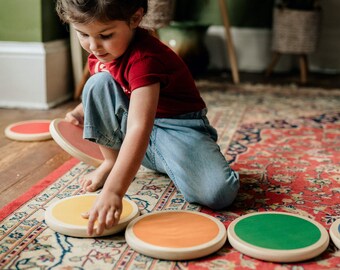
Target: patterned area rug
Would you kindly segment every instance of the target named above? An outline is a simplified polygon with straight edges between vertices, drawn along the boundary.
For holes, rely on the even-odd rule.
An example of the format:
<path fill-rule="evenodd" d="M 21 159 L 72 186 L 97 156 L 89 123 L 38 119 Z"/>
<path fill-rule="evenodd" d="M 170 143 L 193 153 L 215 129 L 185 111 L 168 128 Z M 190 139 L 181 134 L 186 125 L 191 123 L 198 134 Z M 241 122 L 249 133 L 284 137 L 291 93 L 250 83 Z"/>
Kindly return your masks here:
<path fill-rule="evenodd" d="M 294 86 L 286 87 L 255 85 L 229 86 L 221 84 L 202 81 L 197 82 L 209 107 L 209 119 L 219 132 L 219 143 L 223 152 L 230 162 L 232 167 L 239 172 L 241 179 L 241 189 L 235 202 L 230 208 L 216 212 L 200 206 L 186 203 L 167 176 L 141 168 L 127 193 L 127 197 L 137 203 L 142 214 L 165 209 L 171 210 L 186 209 L 208 213 L 222 221 L 227 227 L 231 221 L 243 214 L 261 211 L 280 211 L 298 214 L 314 219 L 328 229 L 334 220 L 340 217 L 340 90 L 298 89 Z M 139 254 L 130 249 L 125 241 L 123 233 L 109 237 L 89 239 L 79 239 L 55 233 L 47 227 L 44 221 L 44 211 L 51 203 L 66 197 L 82 193 L 78 183 L 79 177 L 94 168 L 72 159 L 56 172 L 42 180 L 39 184 L 44 190 L 33 189 L 0 212 L 3 219 L 0 226 L 0 269 L 144 269 L 273 269 L 277 270 L 328 269 L 340 269 L 340 252 L 331 242 L 327 250 L 319 256 L 306 262 L 283 264 L 260 261 L 244 255 L 232 248 L 228 242 L 220 251 L 207 257 L 196 260 L 180 262 L 156 260 Z"/>

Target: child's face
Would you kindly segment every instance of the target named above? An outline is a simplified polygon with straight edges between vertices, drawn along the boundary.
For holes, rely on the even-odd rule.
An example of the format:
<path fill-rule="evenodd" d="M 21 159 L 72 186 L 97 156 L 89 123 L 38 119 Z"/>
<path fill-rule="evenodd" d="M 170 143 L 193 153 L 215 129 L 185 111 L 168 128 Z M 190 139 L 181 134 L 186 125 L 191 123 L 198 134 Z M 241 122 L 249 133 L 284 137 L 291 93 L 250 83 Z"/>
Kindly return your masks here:
<path fill-rule="evenodd" d="M 103 63 L 111 62 L 113 60 L 119 57 L 126 51 L 133 36 L 135 26 L 128 25 L 128 23 L 124 21 L 115 20 L 107 23 L 96 21 L 86 24 L 73 23 L 73 26 L 77 32 L 78 38 L 82 47 L 88 52 L 94 54 L 99 61 Z"/>

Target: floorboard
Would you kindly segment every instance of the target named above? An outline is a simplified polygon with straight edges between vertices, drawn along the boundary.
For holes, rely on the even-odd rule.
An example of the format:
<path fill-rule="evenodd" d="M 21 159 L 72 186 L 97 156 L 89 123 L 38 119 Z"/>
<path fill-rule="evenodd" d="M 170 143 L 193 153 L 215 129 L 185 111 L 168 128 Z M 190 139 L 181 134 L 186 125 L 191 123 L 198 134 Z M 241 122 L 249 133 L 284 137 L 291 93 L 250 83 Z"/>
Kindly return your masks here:
<path fill-rule="evenodd" d="M 53 140 L 49 140 L 36 142 L 26 142 L 14 141 L 6 138 L 3 131 L 9 125 L 16 122 L 35 119 L 48 119 L 63 118 L 67 111 L 71 110 L 78 102 L 68 102 L 50 110 L 11 109 L 0 109 L 0 130 L 1 128 L 0 138 L 0 208 L 12 201 L 15 198 L 21 195 L 36 183 L 67 161 L 72 157 L 59 147 Z"/>

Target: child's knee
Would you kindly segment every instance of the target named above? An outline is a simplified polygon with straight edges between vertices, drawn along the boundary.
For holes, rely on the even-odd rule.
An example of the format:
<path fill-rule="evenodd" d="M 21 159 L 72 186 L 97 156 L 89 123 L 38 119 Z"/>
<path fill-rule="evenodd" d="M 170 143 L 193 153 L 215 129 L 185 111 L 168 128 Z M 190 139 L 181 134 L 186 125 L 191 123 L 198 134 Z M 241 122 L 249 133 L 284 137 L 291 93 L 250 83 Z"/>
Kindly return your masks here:
<path fill-rule="evenodd" d="M 96 92 L 96 96 L 101 94 L 100 93 L 103 91 L 100 91 L 106 89 L 107 84 L 111 82 L 112 81 L 112 77 L 109 73 L 105 72 L 100 72 L 91 76 L 87 81 L 84 87 L 82 94 L 82 99 L 85 101 L 90 94 L 91 96 L 94 91 Z"/>
<path fill-rule="evenodd" d="M 235 199 L 237 195 L 239 187 L 239 178 L 238 174 L 232 171 L 228 179 L 225 180 L 219 183 L 221 184 L 215 183 L 211 183 L 209 187 L 205 187 L 205 190 L 200 190 L 202 191 L 196 193 L 195 196 L 188 196 L 188 201 L 198 203 L 214 210 L 218 210 L 223 209 L 231 205 Z"/>

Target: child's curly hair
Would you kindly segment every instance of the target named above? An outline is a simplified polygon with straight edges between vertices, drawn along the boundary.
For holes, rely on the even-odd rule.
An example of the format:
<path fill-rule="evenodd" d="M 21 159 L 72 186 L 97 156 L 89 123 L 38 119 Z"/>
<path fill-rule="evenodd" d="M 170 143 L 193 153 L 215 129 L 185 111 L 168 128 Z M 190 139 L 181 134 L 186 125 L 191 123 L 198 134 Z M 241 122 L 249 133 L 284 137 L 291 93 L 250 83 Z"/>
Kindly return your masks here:
<path fill-rule="evenodd" d="M 148 0 L 57 0 L 56 6 L 56 10 L 61 20 L 65 23 L 84 23 L 86 24 L 95 21 L 105 22 L 113 20 L 119 20 L 123 21 L 130 22 L 132 17 L 139 8 L 143 8 L 145 15 L 148 8 Z"/>

